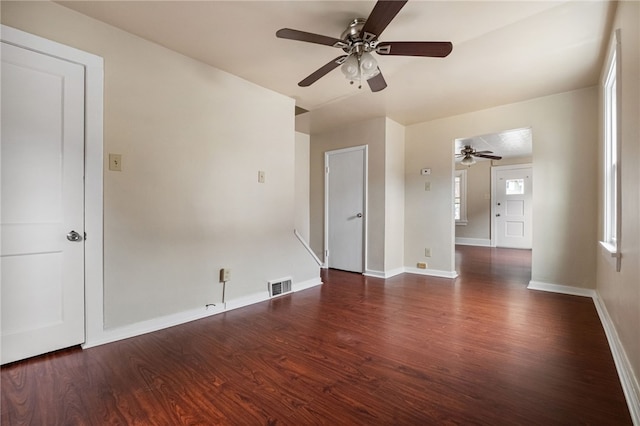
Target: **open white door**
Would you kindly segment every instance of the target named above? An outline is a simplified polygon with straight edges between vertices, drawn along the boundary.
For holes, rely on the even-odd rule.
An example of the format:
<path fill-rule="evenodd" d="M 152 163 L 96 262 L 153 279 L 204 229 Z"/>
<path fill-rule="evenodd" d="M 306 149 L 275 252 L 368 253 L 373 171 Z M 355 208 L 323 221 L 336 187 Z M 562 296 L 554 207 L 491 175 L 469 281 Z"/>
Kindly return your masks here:
<path fill-rule="evenodd" d="M 515 165 L 513 166 L 501 166 L 492 168 L 494 198 L 493 213 L 493 227 L 492 232 L 495 236 L 495 246 L 513 248 L 532 249 L 532 165 Z"/>
<path fill-rule="evenodd" d="M 366 171 L 367 151 L 366 146 L 357 147 L 333 151 L 325 153 L 325 262 L 329 268 L 361 273 L 364 271 L 365 200 Z"/>
<path fill-rule="evenodd" d="M 84 131 L 84 66 L 11 45 L 3 42 L 1 46 L 2 67 L 1 72 L 2 113 L 1 150 L 1 318 L 1 364 L 11 362 L 84 342 Z"/>

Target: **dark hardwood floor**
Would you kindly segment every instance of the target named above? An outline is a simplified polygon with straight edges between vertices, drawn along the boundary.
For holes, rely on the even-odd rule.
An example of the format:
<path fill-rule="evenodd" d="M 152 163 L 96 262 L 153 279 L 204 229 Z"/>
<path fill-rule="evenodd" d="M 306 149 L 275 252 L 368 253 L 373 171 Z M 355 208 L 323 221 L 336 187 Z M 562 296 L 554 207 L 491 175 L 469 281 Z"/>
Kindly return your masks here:
<path fill-rule="evenodd" d="M 459 246 L 455 255 L 461 277 L 453 280 L 406 274 L 385 280 L 330 270 L 323 274 L 325 285 L 165 330 L 82 351 L 75 348 L 8 365 L 1 369 L 1 425 L 259 425 L 263 424 L 404 425 L 476 424 L 493 425 L 551 425 L 568 424 L 621 425 L 632 424 L 609 348 L 592 299 L 526 290 L 530 275 L 530 251 Z"/>

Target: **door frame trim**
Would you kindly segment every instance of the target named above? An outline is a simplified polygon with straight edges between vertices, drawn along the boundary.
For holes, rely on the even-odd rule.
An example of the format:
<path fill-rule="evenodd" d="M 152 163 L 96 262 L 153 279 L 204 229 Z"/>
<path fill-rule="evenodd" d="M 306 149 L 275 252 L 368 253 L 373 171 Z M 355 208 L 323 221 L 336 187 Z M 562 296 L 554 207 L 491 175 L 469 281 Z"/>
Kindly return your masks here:
<path fill-rule="evenodd" d="M 84 209 L 85 231 L 87 235 L 85 246 L 85 341 L 83 347 L 90 346 L 92 341 L 99 340 L 104 331 L 103 284 L 103 164 L 104 62 L 102 57 L 38 36 L 1 24 L 1 40 L 6 43 L 29 50 L 78 64 L 85 68 L 85 129 L 84 182 Z"/>
<path fill-rule="evenodd" d="M 533 174 L 533 163 L 521 163 L 523 164 L 518 164 L 498 166 L 491 166 L 491 204 L 490 213 L 491 217 L 490 236 L 490 247 L 497 247 L 496 218 L 495 199 L 496 201 L 496 179 L 498 171 L 514 170 L 530 168 Z M 531 198 L 533 201 L 533 190 L 532 188 Z M 532 216 L 531 220 L 533 220 Z"/>
<path fill-rule="evenodd" d="M 364 158 L 363 177 L 364 188 L 363 193 L 363 246 L 363 252 L 362 267 L 363 273 L 368 270 L 367 266 L 368 252 L 368 217 L 367 213 L 368 201 L 368 145 L 360 145 L 352 147 L 328 151 L 324 152 L 324 230 L 323 253 L 323 263 L 322 268 L 328 268 L 328 260 L 326 254 L 329 244 L 329 175 L 326 170 L 329 166 L 329 159 L 330 155 L 358 151 L 363 151 Z"/>

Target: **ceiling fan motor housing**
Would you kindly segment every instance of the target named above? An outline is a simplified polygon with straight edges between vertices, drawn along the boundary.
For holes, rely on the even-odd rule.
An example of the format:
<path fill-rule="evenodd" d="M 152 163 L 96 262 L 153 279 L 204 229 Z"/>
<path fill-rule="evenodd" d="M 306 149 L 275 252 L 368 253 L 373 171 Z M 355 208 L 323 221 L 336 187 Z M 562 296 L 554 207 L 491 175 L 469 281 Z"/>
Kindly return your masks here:
<path fill-rule="evenodd" d="M 353 53 L 358 54 L 375 51 L 376 43 L 377 45 L 376 35 L 368 33 L 362 34 L 362 30 L 366 22 L 366 18 L 356 18 L 350 22 L 346 30 L 342 33 L 341 38 L 346 44 L 346 46 L 342 47 L 345 52 L 349 54 Z"/>

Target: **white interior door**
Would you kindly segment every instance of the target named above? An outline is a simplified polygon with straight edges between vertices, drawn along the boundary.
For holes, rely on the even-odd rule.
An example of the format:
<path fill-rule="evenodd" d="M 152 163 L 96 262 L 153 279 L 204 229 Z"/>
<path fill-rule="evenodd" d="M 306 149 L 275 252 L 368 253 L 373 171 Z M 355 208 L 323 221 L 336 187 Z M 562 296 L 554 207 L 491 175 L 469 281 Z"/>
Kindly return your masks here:
<path fill-rule="evenodd" d="M 325 153 L 326 191 L 326 216 L 325 261 L 328 267 L 348 271 L 362 273 L 364 269 L 364 235 L 366 156 L 366 147 L 360 147 L 333 151 Z"/>
<path fill-rule="evenodd" d="M 496 239 L 496 247 L 532 249 L 532 168 L 528 166 L 502 166 L 494 169 L 494 224 Z"/>
<path fill-rule="evenodd" d="M 83 176 L 84 172 L 84 66 L 4 43 L 1 47 L 2 66 L 1 71 L 1 279 L 1 360 L 3 364 L 82 343 L 84 339 L 84 218 Z"/>

